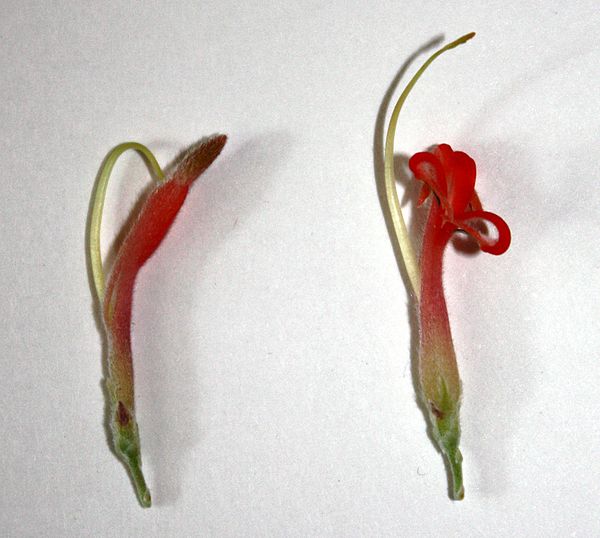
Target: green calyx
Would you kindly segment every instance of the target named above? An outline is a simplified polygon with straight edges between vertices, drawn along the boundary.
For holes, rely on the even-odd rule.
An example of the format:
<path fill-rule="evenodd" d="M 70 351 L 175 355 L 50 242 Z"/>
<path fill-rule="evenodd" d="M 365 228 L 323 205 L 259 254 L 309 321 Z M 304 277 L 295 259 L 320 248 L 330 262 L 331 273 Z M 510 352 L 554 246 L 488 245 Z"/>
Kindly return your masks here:
<path fill-rule="evenodd" d="M 463 458 L 458 446 L 460 437 L 460 431 L 458 411 L 454 413 L 440 418 L 432 414 L 432 434 L 437 444 L 444 455 L 447 461 L 450 473 L 452 477 L 451 495 L 453 500 L 462 500 L 464 497 L 464 491 L 462 469 L 462 462 Z"/>
<path fill-rule="evenodd" d="M 117 417 L 112 426 L 114 449 L 129 471 L 138 499 L 142 507 L 147 508 L 151 506 L 151 497 L 150 492 L 146 484 L 141 468 L 142 467 L 139 435 L 137 425 L 133 419 L 129 420 L 127 424 L 122 425 Z"/>
<path fill-rule="evenodd" d="M 452 480 L 450 489 L 452 500 L 462 500 L 464 496 L 464 490 L 462 468 L 462 462 L 463 458 L 459 448 L 460 434 L 459 411 L 459 402 L 454 400 L 450 396 L 445 383 L 442 381 L 440 389 L 440 398 L 436 401 L 428 400 L 428 407 L 432 436 L 446 459 Z"/>

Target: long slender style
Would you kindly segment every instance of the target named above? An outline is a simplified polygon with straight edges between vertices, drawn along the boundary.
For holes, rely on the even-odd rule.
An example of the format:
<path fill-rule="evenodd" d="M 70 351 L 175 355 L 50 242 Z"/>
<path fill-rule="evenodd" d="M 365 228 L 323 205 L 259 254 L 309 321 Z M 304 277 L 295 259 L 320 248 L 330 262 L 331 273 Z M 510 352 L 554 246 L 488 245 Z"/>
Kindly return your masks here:
<path fill-rule="evenodd" d="M 391 114 L 385 141 L 384 160 L 385 188 L 386 199 L 394 228 L 395 238 L 400 250 L 410 282 L 412 292 L 419 298 L 420 291 L 420 274 L 414 247 L 411 242 L 400 206 L 399 198 L 397 192 L 394 171 L 394 159 L 393 161 L 395 136 L 398 120 L 401 110 L 409 94 L 419 79 L 432 62 L 440 55 L 466 42 L 476 35 L 473 31 L 457 39 L 441 48 L 432 55 L 427 60 L 411 79 L 400 96 Z"/>

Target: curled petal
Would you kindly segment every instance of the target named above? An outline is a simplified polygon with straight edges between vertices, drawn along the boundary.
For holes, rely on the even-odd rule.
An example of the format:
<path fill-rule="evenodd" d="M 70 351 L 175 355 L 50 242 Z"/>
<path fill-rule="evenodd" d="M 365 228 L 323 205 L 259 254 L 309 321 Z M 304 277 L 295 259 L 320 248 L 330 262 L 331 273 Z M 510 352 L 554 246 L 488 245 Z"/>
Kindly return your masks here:
<path fill-rule="evenodd" d="M 449 144 L 440 144 L 430 152 L 421 152 L 414 155 L 408 163 L 416 178 L 424 182 L 435 192 L 446 211 L 449 219 L 453 220 L 455 216 L 460 215 L 467 209 L 480 210 L 481 208 L 474 193 L 476 173 L 476 166 L 474 160 L 465 153 L 460 151 L 454 152 Z M 475 199 L 475 207 L 470 205 Z"/>
<path fill-rule="evenodd" d="M 445 199 L 447 195 L 447 191 L 445 173 L 442 164 L 436 155 L 428 152 L 419 152 L 412 156 L 409 161 L 409 167 L 417 179 L 421 180 L 431 187 L 431 188 L 441 199 Z"/>
<path fill-rule="evenodd" d="M 509 248 L 511 241 L 511 232 L 506 222 L 499 216 L 493 213 L 485 211 L 473 211 L 464 214 L 460 219 L 455 222 L 456 226 L 470 234 L 476 240 L 483 251 L 494 255 L 498 255 L 502 254 Z M 497 239 L 492 239 L 481 233 L 475 226 L 470 223 L 475 220 L 481 220 L 487 223 L 491 223 L 496 229 L 497 233 Z"/>
<path fill-rule="evenodd" d="M 445 167 L 446 173 L 446 179 L 448 187 L 448 202 L 455 215 L 460 215 L 472 199 L 475 187 L 476 171 L 476 166 L 475 161 L 464 152 L 452 152 L 450 166 Z"/>
<path fill-rule="evenodd" d="M 431 189 L 429 185 L 425 183 L 422 186 L 417 203 L 417 206 L 421 206 L 426 200 L 431 193 Z"/>
<path fill-rule="evenodd" d="M 470 201 L 468 205 L 468 209 L 471 211 L 479 211 L 483 210 L 481 202 L 476 191 L 474 190 Z"/>
<path fill-rule="evenodd" d="M 454 152 L 449 144 L 443 143 L 436 146 L 432 151 L 433 154 L 436 155 L 442 164 L 445 171 L 451 168 L 452 162 L 452 156 Z"/>

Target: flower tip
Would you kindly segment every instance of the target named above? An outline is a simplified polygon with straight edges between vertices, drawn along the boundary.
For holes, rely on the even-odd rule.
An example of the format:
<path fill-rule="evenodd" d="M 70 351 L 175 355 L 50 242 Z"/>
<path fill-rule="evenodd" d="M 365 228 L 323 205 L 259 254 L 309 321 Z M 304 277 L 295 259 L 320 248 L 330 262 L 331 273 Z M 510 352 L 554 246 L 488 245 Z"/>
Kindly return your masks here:
<path fill-rule="evenodd" d="M 181 184 L 189 185 L 205 171 L 220 154 L 227 140 L 227 135 L 219 134 L 200 141 L 192 146 L 184 156 L 173 173 L 173 178 Z"/>
<path fill-rule="evenodd" d="M 458 46 L 465 43 L 474 37 L 476 34 L 475 32 L 471 32 L 469 33 L 464 35 L 460 37 L 454 41 L 448 44 L 443 50 L 449 50 Z"/>
<path fill-rule="evenodd" d="M 456 42 L 457 45 L 465 43 L 474 37 L 475 37 L 476 33 L 475 32 L 471 32 L 467 34 L 466 34 L 458 39 Z"/>
<path fill-rule="evenodd" d="M 209 138 L 208 142 L 211 142 L 215 144 L 215 146 L 219 148 L 219 151 L 221 151 L 225 145 L 228 139 L 227 135 L 223 134 L 216 134 Z"/>

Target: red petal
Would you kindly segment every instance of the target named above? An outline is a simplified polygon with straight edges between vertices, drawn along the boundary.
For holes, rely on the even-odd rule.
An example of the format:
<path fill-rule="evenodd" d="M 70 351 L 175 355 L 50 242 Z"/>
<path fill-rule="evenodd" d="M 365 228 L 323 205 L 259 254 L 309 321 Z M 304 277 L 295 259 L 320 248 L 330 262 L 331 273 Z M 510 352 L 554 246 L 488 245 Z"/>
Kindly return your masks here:
<path fill-rule="evenodd" d="M 476 165 L 474 160 L 465 153 L 460 151 L 452 153 L 450 167 L 446 169 L 446 178 L 448 186 L 448 200 L 453 211 L 456 216 L 460 215 L 465 209 L 467 205 L 472 199 L 475 185 L 476 173 Z"/>
<path fill-rule="evenodd" d="M 430 194 L 431 193 L 431 189 L 428 184 L 424 183 L 422 186 L 417 203 L 417 206 L 421 206 L 426 200 Z"/>
<path fill-rule="evenodd" d="M 114 344 L 120 349 L 128 349 L 130 342 L 131 307 L 135 279 L 139 270 L 160 244 L 175 218 L 190 188 L 172 181 L 168 181 L 158 186 L 148 197 L 137 219 L 129 231 L 118 252 L 107 286 L 104 299 L 104 314 L 106 324 Z"/>
<path fill-rule="evenodd" d="M 472 211 L 479 211 L 483 210 L 481 202 L 476 191 L 474 189 L 473 194 L 471 200 L 470 200 L 468 208 Z"/>
<path fill-rule="evenodd" d="M 436 155 L 442 164 L 444 170 L 448 170 L 451 168 L 453 151 L 450 145 L 446 144 L 438 144 L 432 151 L 434 155 Z"/>
<path fill-rule="evenodd" d="M 441 199 L 445 199 L 447 194 L 446 181 L 443 167 L 438 157 L 428 152 L 419 152 L 412 156 L 409 161 L 409 167 L 417 179 L 423 181 L 430 186 Z"/>
<path fill-rule="evenodd" d="M 509 248 L 511 241 L 511 233 L 509 228 L 505 221 L 499 216 L 493 213 L 485 211 L 474 211 L 463 214 L 455 223 L 459 228 L 465 231 L 474 237 L 483 251 L 495 255 L 503 254 Z M 476 219 L 480 219 L 491 224 L 496 228 L 498 236 L 495 240 L 491 240 L 480 232 L 473 226 L 469 225 L 468 222 Z"/>

